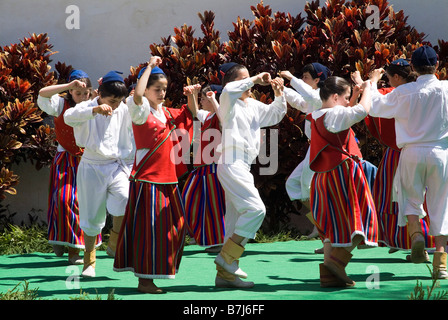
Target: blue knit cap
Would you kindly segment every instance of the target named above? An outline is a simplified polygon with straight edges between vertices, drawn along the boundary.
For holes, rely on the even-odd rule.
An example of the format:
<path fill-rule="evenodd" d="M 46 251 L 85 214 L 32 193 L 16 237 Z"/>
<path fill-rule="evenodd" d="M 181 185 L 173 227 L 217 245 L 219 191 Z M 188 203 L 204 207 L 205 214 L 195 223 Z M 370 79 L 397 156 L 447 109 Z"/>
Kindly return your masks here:
<path fill-rule="evenodd" d="M 329 68 L 319 63 L 312 63 L 312 64 L 317 75 L 322 83 L 324 81 L 330 76 L 331 72 Z"/>
<path fill-rule="evenodd" d="M 123 78 L 120 74 L 124 74 L 122 72 L 116 71 L 109 71 L 104 77 L 103 75 L 102 82 L 103 84 L 109 82 L 119 82 L 124 83 L 124 79 Z"/>
<path fill-rule="evenodd" d="M 163 74 L 165 75 L 164 71 L 160 68 L 156 66 L 151 70 L 151 75 L 154 74 Z M 146 69 L 147 68 L 145 65 L 144 69 L 143 67 L 139 73 L 137 78 L 140 79 L 140 78 Z"/>
<path fill-rule="evenodd" d="M 410 66 L 409 62 L 406 60 L 401 58 L 391 62 L 390 65 L 394 65 L 403 67 L 408 66 Z"/>
<path fill-rule="evenodd" d="M 424 45 L 417 49 L 416 49 L 412 55 L 411 61 L 414 66 L 435 66 L 437 63 L 438 58 L 437 55 L 436 51 L 432 48 L 426 45 Z"/>
<path fill-rule="evenodd" d="M 71 82 L 71 81 L 85 78 L 89 78 L 88 74 L 85 72 L 81 70 L 72 70 L 67 78 L 67 82 Z"/>

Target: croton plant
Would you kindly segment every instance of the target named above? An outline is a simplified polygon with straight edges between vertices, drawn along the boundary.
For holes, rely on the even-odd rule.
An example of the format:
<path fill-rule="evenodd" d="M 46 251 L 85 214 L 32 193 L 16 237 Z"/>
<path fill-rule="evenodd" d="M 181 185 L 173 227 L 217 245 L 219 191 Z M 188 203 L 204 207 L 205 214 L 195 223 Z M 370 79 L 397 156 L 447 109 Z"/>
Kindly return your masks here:
<path fill-rule="evenodd" d="M 214 13 L 207 11 L 200 15 L 202 36 L 196 36 L 191 26 L 174 27 L 174 35 L 163 38 L 160 44 L 150 44 L 150 54 L 162 57 L 163 62 L 162 66 L 171 80 L 168 90 L 167 104 L 174 107 L 187 102 L 182 94 L 182 86 L 188 83 L 219 83 L 217 72 L 219 65 L 231 61 L 245 65 L 252 75 L 265 70 L 275 76 L 280 70 L 289 70 L 294 73 L 299 72 L 308 63 L 319 62 L 329 67 L 335 75 L 349 79 L 350 73 L 357 69 L 365 79 L 373 69 L 381 67 L 400 57 L 410 58 L 413 51 L 425 42 L 425 36 L 407 23 L 407 17 L 403 11 L 396 12 L 386 0 L 329 0 L 322 3 L 317 0 L 306 3 L 303 13 L 277 12 L 273 13 L 269 5 L 265 5 L 262 1 L 255 6 L 250 7 L 254 19 L 243 19 L 238 17 L 233 24 L 233 30 L 228 31 L 228 41 L 222 43 L 219 31 L 214 29 Z M 252 167 L 256 183 L 267 208 L 267 218 L 263 226 L 269 231 L 277 231 L 285 226 L 288 221 L 288 212 L 295 211 L 285 189 L 285 181 L 292 171 L 304 158 L 309 143 L 304 133 L 304 114 L 288 106 L 287 116 L 272 129 L 278 129 L 278 170 L 272 175 L 259 175 L 261 165 L 258 161 Z M 365 130 L 365 126 L 362 122 L 354 128 L 359 139 L 365 142 L 361 149 L 366 159 L 377 165 L 382 155 L 382 146 Z M 438 73 L 439 78 L 447 80 L 448 56 L 448 43 L 440 39 L 435 48 L 439 53 L 440 67 Z M 256 87 L 253 93 L 256 98 L 265 102 L 270 102 L 274 96 L 270 87 Z M 369 28 L 366 23 L 371 14 L 368 5 L 375 5 L 379 10 L 379 29 Z M 137 67 L 131 69 L 131 74 L 126 80 L 129 85 L 136 81 L 136 76 L 146 62 L 140 62 Z M 269 134 L 266 141 L 269 145 Z"/>
<path fill-rule="evenodd" d="M 275 12 L 262 2 L 250 7 L 254 19 L 244 19 L 237 17 L 232 30 L 227 31 L 228 41 L 222 42 L 220 32 L 214 28 L 215 14 L 209 10 L 199 14 L 201 35 L 197 36 L 191 26 L 174 27 L 174 35 L 161 38 L 161 42 L 148 45 L 150 53 L 162 57 L 162 67 L 170 79 L 166 102 L 167 106 L 176 107 L 187 102 L 181 87 L 193 83 L 208 84 L 219 83 L 218 68 L 221 64 L 231 61 L 245 65 L 252 75 L 265 70 L 274 76 L 283 69 L 298 72 L 308 63 L 319 62 L 329 67 L 335 75 L 348 78 L 351 72 L 359 70 L 364 79 L 374 69 L 400 57 L 410 58 L 414 49 L 425 43 L 425 36 L 407 23 L 407 17 L 403 11 L 396 12 L 387 0 L 331 0 L 323 1 L 315 0 L 306 3 L 303 13 Z M 51 72 L 48 64 L 53 53 L 46 34 L 33 35 L 17 44 L 0 48 L 0 197 L 4 197 L 5 192 L 13 193 L 17 178 L 10 170 L 10 163 L 25 159 L 35 161 L 38 168 L 50 163 L 55 147 L 52 127 L 43 124 L 44 115 L 35 106 L 37 92 L 41 87 L 64 80 L 72 67 L 60 63 L 56 65 L 56 72 Z M 272 175 L 260 175 L 261 163 L 257 161 L 253 167 L 256 184 L 267 207 L 267 218 L 264 227 L 271 231 L 277 231 L 286 225 L 288 218 L 287 213 L 294 210 L 285 190 L 285 181 L 294 168 L 303 160 L 309 143 L 303 131 L 304 114 L 288 106 L 287 116 L 271 129 L 278 129 L 278 170 Z M 383 149 L 367 132 L 362 122 L 354 128 L 360 140 L 365 142 L 362 151 L 365 158 L 377 165 Z M 437 76 L 441 79 L 448 79 L 448 42 L 440 40 L 434 46 L 439 55 L 440 65 Z M 255 87 L 252 94 L 261 101 L 270 102 L 274 96 L 270 87 Z M 146 61 L 136 61 L 125 81 L 128 86 L 136 82 L 139 71 L 146 65 Z M 369 4 L 379 8 L 379 29 L 367 28 L 367 21 L 370 17 Z M 268 146 L 271 137 L 267 134 Z"/>

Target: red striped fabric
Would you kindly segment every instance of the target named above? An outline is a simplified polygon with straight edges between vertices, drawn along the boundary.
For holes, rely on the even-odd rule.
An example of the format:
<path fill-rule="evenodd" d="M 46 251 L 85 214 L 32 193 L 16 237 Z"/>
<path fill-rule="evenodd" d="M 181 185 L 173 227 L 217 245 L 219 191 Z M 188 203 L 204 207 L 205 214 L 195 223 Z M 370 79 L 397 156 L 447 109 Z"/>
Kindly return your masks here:
<path fill-rule="evenodd" d="M 132 271 L 137 277 L 153 279 L 162 278 L 174 278 L 180 263 L 183 250 L 185 231 L 184 209 L 180 193 L 177 184 L 154 184 L 137 181 L 130 181 L 129 199 L 124 219 L 119 236 L 115 257 L 114 266 L 114 271 Z"/>
<path fill-rule="evenodd" d="M 199 246 L 210 246 L 222 244 L 224 240 L 224 227 L 225 201 L 224 192 L 218 179 L 216 171 L 217 165 L 212 164 L 196 168 L 190 173 L 185 183 L 182 195 L 185 204 L 186 222 L 189 233 L 193 236 Z"/>
<path fill-rule="evenodd" d="M 313 215 L 320 236 L 323 240 L 327 239 L 335 246 L 350 246 L 352 237 L 357 234 L 364 235 L 364 240 L 360 245 L 376 246 L 378 239 L 378 224 L 376 212 L 372 196 L 361 165 L 355 161 L 348 159 L 332 171 L 320 173 L 315 173 L 311 186 L 311 203 Z"/>
<path fill-rule="evenodd" d="M 54 244 L 66 245 L 71 247 L 80 248 L 84 248 L 84 235 L 79 225 L 79 216 L 77 196 L 76 174 L 80 159 L 72 155 L 67 151 L 57 153 L 53 161 L 50 172 L 49 194 L 47 218 L 48 228 L 48 237 L 49 243 Z M 99 245 L 101 242 L 101 235 L 99 235 L 97 240 Z"/>

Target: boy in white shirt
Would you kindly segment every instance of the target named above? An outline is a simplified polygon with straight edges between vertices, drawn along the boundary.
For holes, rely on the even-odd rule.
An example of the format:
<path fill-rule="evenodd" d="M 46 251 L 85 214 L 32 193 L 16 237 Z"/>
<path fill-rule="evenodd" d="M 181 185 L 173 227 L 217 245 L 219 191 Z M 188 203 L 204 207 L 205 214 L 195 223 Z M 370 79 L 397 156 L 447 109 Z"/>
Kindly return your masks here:
<path fill-rule="evenodd" d="M 111 71 L 104 76 L 98 90 L 99 95 L 96 99 L 81 103 L 70 109 L 64 115 L 64 120 L 68 125 L 73 127 L 76 141 L 79 146 L 85 149 L 79 165 L 77 177 L 80 225 L 85 234 L 85 247 L 83 277 L 95 277 L 95 239 L 105 225 L 107 211 L 113 216 L 113 223 L 107 251 L 108 255 L 114 256 L 116 243 L 127 203 L 129 188 L 129 176 L 133 163 L 135 147 L 130 116 L 127 107 L 122 101 L 128 93 L 122 77 L 116 71 Z"/>
<path fill-rule="evenodd" d="M 253 177 L 250 171 L 250 166 L 258 155 L 260 148 L 261 132 L 260 128 L 274 125 L 281 121 L 287 111 L 286 102 L 283 96 L 283 81 L 279 79 L 271 80 L 269 73 L 264 72 L 250 78 L 247 68 L 241 65 L 235 65 L 226 72 L 223 78 L 223 89 L 220 99 L 220 107 L 218 112 L 221 122 L 223 135 L 218 150 L 221 154 L 217 170 L 219 180 L 225 192 L 226 207 L 225 222 L 225 242 L 220 253 L 215 260 L 215 263 L 229 273 L 241 278 L 246 278 L 247 274 L 238 267 L 238 260 L 244 250 L 244 246 L 249 238 L 254 238 L 265 217 L 266 210 L 258 191 L 255 186 Z M 250 97 L 250 89 L 255 84 L 267 85 L 271 84 L 275 94 L 275 98 L 272 104 L 267 105 Z M 254 283 L 248 283 L 245 287 L 251 287 Z"/>
<path fill-rule="evenodd" d="M 413 53 L 411 63 L 414 69 L 419 75 L 416 82 L 405 84 L 400 86 L 387 95 L 382 95 L 377 92 L 375 83 L 372 87 L 373 91 L 372 108 L 369 115 L 395 119 L 397 146 L 403 149 L 394 179 L 394 199 L 398 201 L 399 211 L 399 226 L 405 226 L 408 221 L 408 228 L 412 242 L 411 260 L 415 263 L 421 263 L 425 261 L 424 249 L 425 244 L 419 219 L 427 215 L 423 209 L 423 203 L 426 195 L 428 212 L 430 219 L 430 234 L 435 236 L 436 249 L 433 260 L 434 274 L 438 274 L 438 278 L 448 278 L 446 266 L 446 256 L 445 248 L 448 236 L 448 106 L 448 81 L 439 81 L 435 75 L 438 65 L 436 52 L 430 46 L 422 46 Z"/>

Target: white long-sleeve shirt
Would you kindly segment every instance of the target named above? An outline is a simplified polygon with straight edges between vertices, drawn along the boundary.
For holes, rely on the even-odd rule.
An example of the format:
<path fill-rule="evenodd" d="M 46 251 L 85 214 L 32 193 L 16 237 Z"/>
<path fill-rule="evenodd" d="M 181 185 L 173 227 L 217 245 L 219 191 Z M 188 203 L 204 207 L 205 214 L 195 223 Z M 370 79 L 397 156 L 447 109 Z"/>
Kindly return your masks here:
<path fill-rule="evenodd" d="M 319 93 L 321 89 L 314 89 L 302 80 L 295 77 L 290 80 L 291 86 L 295 89 L 285 88 L 284 91 L 286 100 L 292 107 L 301 111 L 302 112 L 307 114 L 320 109 L 322 106 L 322 102 Z M 310 125 L 307 120 L 304 127 L 306 136 L 310 138 L 311 132 Z"/>
<path fill-rule="evenodd" d="M 435 75 L 423 75 L 418 77 L 416 82 L 409 83 L 399 86 L 386 95 L 381 95 L 373 85 L 372 90 L 372 106 L 369 113 L 373 117 L 391 118 L 395 118 L 395 125 L 397 144 L 398 147 L 402 148 L 409 144 L 430 145 L 438 145 L 441 143 L 445 146 L 448 142 L 448 81 L 439 81 Z"/>
<path fill-rule="evenodd" d="M 358 104 L 352 107 L 346 107 L 339 105 L 332 108 L 324 108 L 313 112 L 312 115 L 313 119 L 317 119 L 324 115 L 325 115 L 324 121 L 324 125 L 327 130 L 333 133 L 337 133 L 348 129 L 365 118 L 368 114 L 367 112 L 361 104 Z"/>
<path fill-rule="evenodd" d="M 230 82 L 224 88 L 220 96 L 220 102 L 219 115 L 221 120 L 222 130 L 222 140 L 216 151 L 221 152 L 220 163 L 228 163 L 237 159 L 242 160 L 249 164 L 251 164 L 259 154 L 261 141 L 261 132 L 260 128 L 274 125 L 280 122 L 285 115 L 287 110 L 286 101 L 283 95 L 279 97 L 275 97 L 274 101 L 269 105 L 248 97 L 245 101 L 239 99 L 243 93 L 251 88 L 254 84 L 250 78 L 241 80 Z"/>
<path fill-rule="evenodd" d="M 81 159 L 100 164 L 112 162 L 118 160 L 122 160 L 129 164 L 133 161 L 135 152 L 135 144 L 133 136 L 131 120 L 127 105 L 122 102 L 113 112 L 111 116 L 106 116 L 98 114 L 93 115 L 92 111 L 93 107 L 98 106 L 98 98 L 77 104 L 76 106 L 67 110 L 64 114 L 64 120 L 66 124 L 73 127 L 76 141 L 78 146 L 86 148 Z"/>
<path fill-rule="evenodd" d="M 55 94 L 50 98 L 44 97 L 40 95 L 38 96 L 37 101 L 38 107 L 49 115 L 51 116 L 58 117 L 62 112 L 64 108 L 65 100 L 65 99 L 57 94 Z M 65 150 L 58 142 L 57 149 L 57 151 L 60 152 L 66 151 Z"/>

